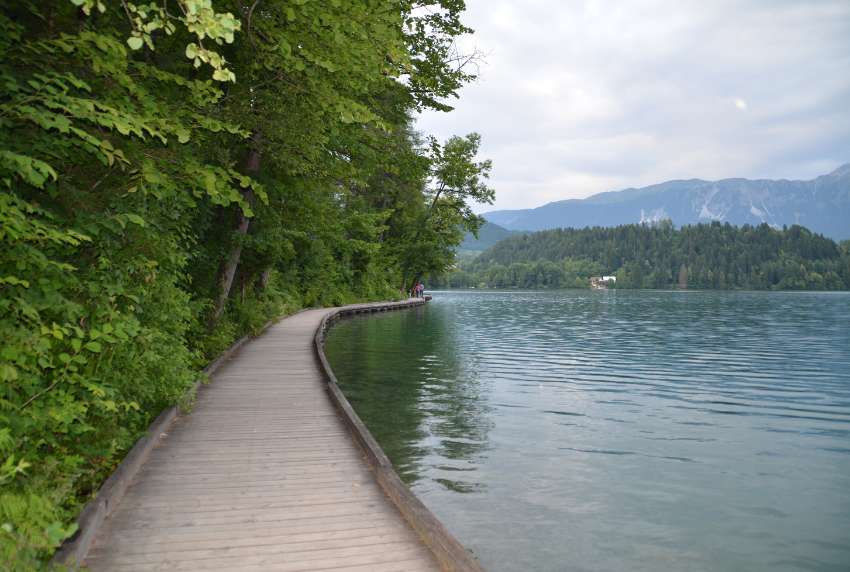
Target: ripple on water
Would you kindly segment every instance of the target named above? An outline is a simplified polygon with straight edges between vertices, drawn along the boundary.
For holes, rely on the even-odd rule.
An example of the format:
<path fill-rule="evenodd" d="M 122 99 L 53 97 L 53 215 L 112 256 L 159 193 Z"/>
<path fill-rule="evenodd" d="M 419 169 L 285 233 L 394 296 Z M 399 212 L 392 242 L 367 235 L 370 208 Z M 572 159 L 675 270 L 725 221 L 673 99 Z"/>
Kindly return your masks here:
<path fill-rule="evenodd" d="M 327 355 L 345 393 L 406 482 L 490 572 L 514 570 L 848 570 L 850 561 L 850 294 L 609 291 L 525 292 L 438 292 L 426 308 L 343 320 L 333 327 L 327 342 Z"/>

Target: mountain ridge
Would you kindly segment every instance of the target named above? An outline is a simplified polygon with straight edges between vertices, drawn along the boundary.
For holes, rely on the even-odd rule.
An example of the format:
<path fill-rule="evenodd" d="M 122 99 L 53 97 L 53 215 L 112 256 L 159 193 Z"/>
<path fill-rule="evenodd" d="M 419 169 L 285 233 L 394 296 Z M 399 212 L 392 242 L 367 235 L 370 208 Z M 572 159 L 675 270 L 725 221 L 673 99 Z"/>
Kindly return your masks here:
<path fill-rule="evenodd" d="M 570 199 L 552 202 L 533 209 L 503 210 L 481 213 L 488 221 L 510 230 L 535 231 L 569 227 L 578 228 L 648 222 L 669 218 L 678 226 L 716 220 L 739 226 L 746 224 L 758 225 L 764 222 L 775 228 L 797 224 L 836 240 L 850 238 L 850 162 L 827 174 L 808 181 L 734 178 L 712 181 L 696 179 L 670 181 L 642 188 L 600 193 L 584 199 Z"/>
<path fill-rule="evenodd" d="M 477 239 L 469 232 L 465 233 L 464 237 L 464 241 L 459 248 L 460 253 L 465 251 L 476 252 L 480 252 L 488 249 L 504 238 L 517 234 L 522 234 L 524 231 L 510 230 L 487 221 L 479 230 Z"/>

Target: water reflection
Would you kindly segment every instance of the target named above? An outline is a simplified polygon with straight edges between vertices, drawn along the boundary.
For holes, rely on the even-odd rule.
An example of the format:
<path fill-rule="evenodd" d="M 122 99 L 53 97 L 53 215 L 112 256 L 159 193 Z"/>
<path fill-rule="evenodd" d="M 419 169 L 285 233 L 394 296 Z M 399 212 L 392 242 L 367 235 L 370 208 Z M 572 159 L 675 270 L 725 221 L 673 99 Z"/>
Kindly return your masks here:
<path fill-rule="evenodd" d="M 328 357 L 346 395 L 413 490 L 490 572 L 569 570 L 849 570 L 850 557 L 850 296 L 843 294 L 722 292 L 471 292 L 439 292 L 425 309 L 345 319 L 328 336 Z"/>
<path fill-rule="evenodd" d="M 475 480 L 475 471 L 488 448 L 488 432 L 492 423 L 486 414 L 489 409 L 485 386 L 481 383 L 476 358 L 462 353 L 456 338 L 458 332 L 446 321 L 438 319 L 425 307 L 398 312 L 348 318 L 335 324 L 328 336 L 326 354 L 346 396 L 388 456 L 402 480 L 411 486 L 421 479 L 426 469 L 434 473 L 431 480 L 454 492 L 472 492 L 484 490 L 485 485 Z"/>

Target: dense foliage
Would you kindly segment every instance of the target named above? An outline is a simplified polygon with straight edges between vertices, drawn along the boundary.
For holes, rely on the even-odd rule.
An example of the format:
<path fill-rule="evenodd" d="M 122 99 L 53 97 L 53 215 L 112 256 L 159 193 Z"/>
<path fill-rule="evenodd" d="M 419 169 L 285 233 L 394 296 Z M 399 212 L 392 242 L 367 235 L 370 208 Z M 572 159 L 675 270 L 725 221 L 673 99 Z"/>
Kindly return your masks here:
<path fill-rule="evenodd" d="M 616 288 L 774 289 L 783 290 L 845 290 L 850 284 L 850 244 L 837 245 L 834 241 L 799 226 L 777 231 L 767 225 L 738 227 L 715 222 L 676 229 L 670 220 L 653 225 L 637 224 L 606 228 L 558 229 L 505 238 L 470 262 L 458 262 L 458 268 L 444 278 L 431 280 L 430 287 L 559 288 L 590 288 L 590 276 L 616 276 Z"/>
<path fill-rule="evenodd" d="M 255 0 L 181 0 L 168 4 L 105 3 L 93 0 L 0 0 L 0 380 L 0 569 L 39 569 L 73 528 L 77 513 L 165 405 L 181 402 L 202 365 L 240 335 L 257 332 L 265 321 L 302 307 L 395 297 L 419 280 L 446 271 L 465 232 L 476 232 L 482 221 L 465 205 L 468 199 L 492 203 L 493 193 L 483 183 L 491 164 L 474 161 L 481 140 L 474 134 L 440 144 L 413 131 L 412 115 L 425 108 L 451 110 L 443 101 L 473 77 L 464 66 L 476 56 L 456 52 L 455 38 L 471 31 L 460 23 L 463 0 Z"/>

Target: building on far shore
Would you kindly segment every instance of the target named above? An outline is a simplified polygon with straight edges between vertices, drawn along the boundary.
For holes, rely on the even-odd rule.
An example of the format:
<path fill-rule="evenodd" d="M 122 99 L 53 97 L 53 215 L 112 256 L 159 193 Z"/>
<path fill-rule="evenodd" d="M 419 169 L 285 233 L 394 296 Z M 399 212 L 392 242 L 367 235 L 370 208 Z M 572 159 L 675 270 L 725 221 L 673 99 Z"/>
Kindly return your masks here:
<path fill-rule="evenodd" d="M 601 277 L 591 277 L 590 280 L 592 288 L 600 289 L 604 289 L 609 280 L 615 283 L 617 278 L 614 276 L 603 276 Z"/>

